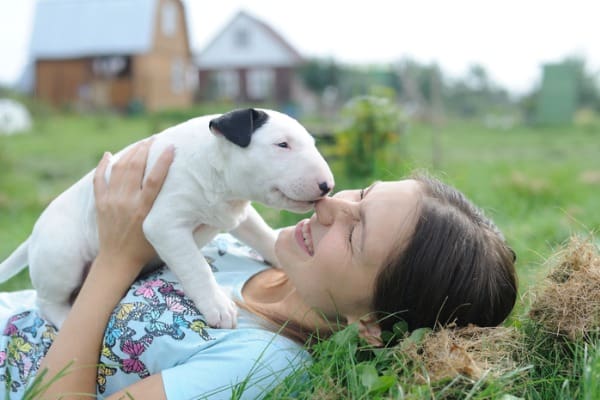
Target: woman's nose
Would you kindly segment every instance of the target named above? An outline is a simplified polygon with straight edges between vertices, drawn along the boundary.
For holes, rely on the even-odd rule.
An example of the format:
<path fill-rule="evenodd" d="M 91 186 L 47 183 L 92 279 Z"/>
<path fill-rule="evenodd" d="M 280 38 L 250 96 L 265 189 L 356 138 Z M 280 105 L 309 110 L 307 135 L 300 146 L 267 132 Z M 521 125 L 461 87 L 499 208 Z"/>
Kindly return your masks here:
<path fill-rule="evenodd" d="M 350 207 L 350 203 L 348 201 L 333 197 L 326 197 L 317 201 L 315 205 L 315 211 L 318 221 L 323 225 L 330 225 L 334 222 L 337 215 L 341 212 L 347 211 L 344 214 L 350 214 L 348 208 Z"/>

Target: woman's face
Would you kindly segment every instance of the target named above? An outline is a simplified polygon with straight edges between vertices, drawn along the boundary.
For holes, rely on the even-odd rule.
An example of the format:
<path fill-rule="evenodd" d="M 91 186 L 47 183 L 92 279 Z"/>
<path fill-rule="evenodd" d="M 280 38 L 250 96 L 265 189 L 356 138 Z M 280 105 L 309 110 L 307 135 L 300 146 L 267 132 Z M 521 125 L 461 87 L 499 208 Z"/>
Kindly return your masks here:
<path fill-rule="evenodd" d="M 413 231 L 419 207 L 420 185 L 415 179 L 390 182 L 379 182 L 364 190 L 347 190 L 317 202 L 313 216 L 281 231 L 276 242 L 275 249 L 279 263 L 304 301 L 329 317 L 341 316 L 359 318 L 371 312 L 375 278 L 391 252 L 408 243 Z"/>

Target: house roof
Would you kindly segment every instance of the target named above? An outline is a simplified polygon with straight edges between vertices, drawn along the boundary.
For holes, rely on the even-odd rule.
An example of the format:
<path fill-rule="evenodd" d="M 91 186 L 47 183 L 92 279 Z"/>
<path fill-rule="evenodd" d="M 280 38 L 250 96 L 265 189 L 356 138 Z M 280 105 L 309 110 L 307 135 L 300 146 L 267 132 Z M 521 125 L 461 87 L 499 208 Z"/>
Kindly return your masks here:
<path fill-rule="evenodd" d="M 157 0 L 39 0 L 36 6 L 34 27 L 31 42 L 30 52 L 33 59 L 48 59 L 71 58 L 96 55 L 118 55 L 144 53 L 152 47 Z"/>
<path fill-rule="evenodd" d="M 200 69 L 210 69 L 239 68 L 255 66 L 292 66 L 298 64 L 302 59 L 301 54 L 278 33 L 267 24 L 244 11 L 239 11 L 232 19 L 205 47 L 196 58 L 196 63 Z M 241 47 L 238 42 L 240 33 L 246 36 L 246 43 Z"/>

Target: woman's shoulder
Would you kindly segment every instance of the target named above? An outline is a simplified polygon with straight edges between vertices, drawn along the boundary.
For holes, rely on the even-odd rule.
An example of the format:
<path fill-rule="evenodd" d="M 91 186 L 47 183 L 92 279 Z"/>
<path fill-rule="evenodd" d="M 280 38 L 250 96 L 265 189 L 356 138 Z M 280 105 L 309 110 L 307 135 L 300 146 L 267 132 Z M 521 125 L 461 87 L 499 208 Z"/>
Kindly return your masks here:
<path fill-rule="evenodd" d="M 311 360 L 309 353 L 303 346 L 277 333 L 265 330 L 242 328 L 228 331 L 212 345 L 196 353 L 185 362 L 164 370 L 161 373 L 167 398 L 228 398 L 259 399 L 290 375 L 303 370 Z"/>

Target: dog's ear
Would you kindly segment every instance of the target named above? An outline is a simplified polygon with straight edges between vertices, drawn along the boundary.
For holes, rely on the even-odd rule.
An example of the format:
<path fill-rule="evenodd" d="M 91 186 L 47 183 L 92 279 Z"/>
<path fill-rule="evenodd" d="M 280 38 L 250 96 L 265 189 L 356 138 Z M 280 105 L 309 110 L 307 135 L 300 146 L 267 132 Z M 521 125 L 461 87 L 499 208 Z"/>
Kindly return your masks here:
<path fill-rule="evenodd" d="M 268 114 L 262 111 L 250 108 L 246 109 L 239 109 L 231 111 L 209 121 L 209 129 L 215 134 L 221 134 L 230 141 L 241 147 L 247 147 L 250 142 L 252 133 L 262 126 L 269 119 Z"/>

